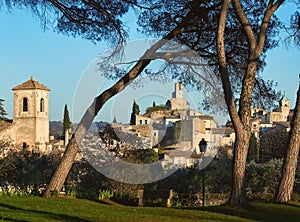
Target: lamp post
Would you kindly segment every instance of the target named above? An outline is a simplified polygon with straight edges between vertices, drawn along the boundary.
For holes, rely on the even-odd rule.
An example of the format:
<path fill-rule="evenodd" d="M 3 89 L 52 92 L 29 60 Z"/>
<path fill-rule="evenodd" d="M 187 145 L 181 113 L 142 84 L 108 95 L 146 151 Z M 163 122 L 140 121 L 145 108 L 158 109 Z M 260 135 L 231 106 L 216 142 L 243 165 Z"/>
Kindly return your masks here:
<path fill-rule="evenodd" d="M 206 203 L 205 185 L 205 171 L 203 167 L 202 187 L 202 207 L 205 207 Z M 206 151 L 207 147 L 207 140 L 206 142 L 204 138 L 201 138 L 203 139 L 199 142 L 199 146 L 202 158 L 203 158 L 203 165 L 204 163 L 204 155 Z"/>

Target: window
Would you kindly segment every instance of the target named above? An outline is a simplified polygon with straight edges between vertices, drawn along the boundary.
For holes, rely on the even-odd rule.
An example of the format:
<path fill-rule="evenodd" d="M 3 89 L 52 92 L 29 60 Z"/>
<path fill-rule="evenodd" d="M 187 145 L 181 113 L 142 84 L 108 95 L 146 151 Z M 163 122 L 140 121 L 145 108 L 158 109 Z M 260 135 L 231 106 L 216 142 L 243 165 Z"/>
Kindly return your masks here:
<path fill-rule="evenodd" d="M 145 124 L 147 124 L 147 120 L 145 120 Z"/>
<path fill-rule="evenodd" d="M 27 146 L 26 142 L 23 142 L 23 147 L 22 145 L 23 149 L 25 149 L 27 148 Z"/>
<path fill-rule="evenodd" d="M 140 121 L 139 121 L 141 125 L 143 123 L 141 119 Z"/>
<path fill-rule="evenodd" d="M 28 110 L 28 99 L 27 98 L 23 98 L 23 112 L 27 112 Z"/>
<path fill-rule="evenodd" d="M 45 99 L 41 98 L 40 103 L 40 112 L 44 112 L 44 100 Z"/>
<path fill-rule="evenodd" d="M 179 90 L 182 90 L 182 83 L 179 83 Z"/>

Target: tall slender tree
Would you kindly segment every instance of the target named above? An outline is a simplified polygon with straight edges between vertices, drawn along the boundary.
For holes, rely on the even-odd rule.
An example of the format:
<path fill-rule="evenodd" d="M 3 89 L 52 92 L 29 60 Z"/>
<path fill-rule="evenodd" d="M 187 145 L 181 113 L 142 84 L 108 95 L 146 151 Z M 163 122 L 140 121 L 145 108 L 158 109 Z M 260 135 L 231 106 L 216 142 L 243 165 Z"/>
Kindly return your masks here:
<path fill-rule="evenodd" d="M 231 0 L 224 0 L 221 11 L 219 20 L 217 40 L 217 49 L 219 61 L 219 69 L 225 96 L 225 99 L 236 134 L 236 138 L 234 150 L 233 163 L 233 169 L 232 174 L 233 178 L 230 199 L 230 205 L 239 205 L 245 203 L 245 169 L 251 133 L 251 127 L 250 123 L 251 115 L 252 95 L 255 83 L 256 75 L 259 68 L 260 58 L 266 46 L 267 35 L 272 15 L 280 6 L 283 2 L 283 0 L 273 1 L 271 0 L 267 2 L 265 6 L 259 31 L 256 33 L 239 0 L 232 0 L 234 12 L 243 30 L 243 34 L 246 36 L 248 44 L 247 48 L 248 50 L 246 68 L 243 74 L 242 88 L 240 96 L 238 110 L 235 101 L 232 86 L 230 80 L 230 71 L 227 64 L 228 60 L 226 53 L 225 43 L 226 31 L 229 27 L 226 26 L 230 4 Z"/>
<path fill-rule="evenodd" d="M 136 121 L 136 115 L 139 115 L 140 114 L 140 110 L 139 106 L 136 102 L 135 100 L 134 100 L 132 108 L 132 111 L 130 121 L 130 125 L 135 125 Z"/>
<path fill-rule="evenodd" d="M 66 131 L 67 130 L 71 128 L 71 123 L 69 115 L 69 113 L 68 109 L 67 104 L 65 104 L 64 109 L 63 125 L 63 129 L 65 133 Z"/>

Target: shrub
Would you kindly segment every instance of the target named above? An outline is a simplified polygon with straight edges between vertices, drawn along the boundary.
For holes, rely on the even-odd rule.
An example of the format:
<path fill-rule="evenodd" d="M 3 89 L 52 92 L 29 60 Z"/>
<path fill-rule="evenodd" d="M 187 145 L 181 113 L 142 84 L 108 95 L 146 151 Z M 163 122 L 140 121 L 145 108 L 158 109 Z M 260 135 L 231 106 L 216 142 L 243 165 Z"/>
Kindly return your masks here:
<path fill-rule="evenodd" d="M 278 185 L 281 173 L 282 159 L 272 159 L 268 161 L 263 163 L 257 163 L 253 161 L 247 164 L 246 176 L 247 186 L 247 190 L 246 190 L 248 195 L 255 193 L 274 194 Z"/>
<path fill-rule="evenodd" d="M 146 113 L 152 113 L 150 112 L 160 111 L 167 110 L 167 106 L 165 105 L 158 105 L 160 106 L 149 107 L 146 109 Z"/>
<path fill-rule="evenodd" d="M 58 196 L 58 191 L 56 190 L 51 190 L 50 192 L 51 196 Z"/>
<path fill-rule="evenodd" d="M 109 199 L 115 196 L 113 192 L 109 190 L 99 190 L 99 194 L 98 199 L 100 200 L 105 199 Z"/>

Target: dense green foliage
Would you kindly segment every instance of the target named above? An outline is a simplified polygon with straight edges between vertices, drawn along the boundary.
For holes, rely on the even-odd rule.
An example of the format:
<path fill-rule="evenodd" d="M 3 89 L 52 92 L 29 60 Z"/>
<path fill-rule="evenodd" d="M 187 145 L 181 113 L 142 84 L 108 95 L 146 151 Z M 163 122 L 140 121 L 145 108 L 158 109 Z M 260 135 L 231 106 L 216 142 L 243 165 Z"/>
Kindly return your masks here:
<path fill-rule="evenodd" d="M 139 106 L 136 102 L 135 100 L 134 100 L 132 108 L 132 111 L 130 121 L 130 125 L 135 125 L 136 119 L 136 115 L 139 115 L 140 114 L 140 110 Z"/>
<path fill-rule="evenodd" d="M 194 207 L 199 205 L 197 194 L 201 193 L 203 188 L 201 183 L 203 170 L 200 171 L 194 168 L 188 169 L 181 169 L 165 179 L 150 184 L 140 185 L 135 185 L 114 181 L 104 176 L 93 168 L 88 162 L 82 160 L 74 163 L 72 168 L 65 183 L 65 188 L 66 194 L 72 197 L 85 198 L 97 200 L 103 190 L 114 194 L 113 200 L 122 203 L 136 206 L 137 190 L 142 189 L 149 191 L 173 190 L 176 194 L 175 202 L 183 207 Z M 47 156 L 25 151 L 16 152 L 10 151 L 6 157 L 0 159 L 0 186 L 3 191 L 10 192 L 9 187 L 13 186 L 14 193 L 17 195 L 24 195 L 31 193 L 40 194 L 43 189 L 50 179 L 59 161 L 59 155 L 51 155 Z M 273 159 L 264 163 L 257 163 L 253 161 L 247 164 L 247 197 L 256 200 L 263 197 L 267 200 L 271 201 L 276 187 L 278 183 L 282 161 L 283 160 Z M 206 193 L 209 195 L 221 194 L 226 196 L 218 197 L 226 200 L 230 191 L 231 177 L 231 159 L 221 159 L 217 160 L 213 160 L 209 166 L 204 169 L 206 173 Z M 135 163 L 147 163 L 158 160 L 157 154 L 147 150 L 143 150 L 136 152 L 129 150 L 124 150 L 122 157 L 123 160 Z M 296 180 L 294 190 L 295 194 L 299 194 L 300 188 L 300 172 L 298 168 L 296 175 Z M 1 143 L 1 149 L 8 146 L 8 144 Z M 209 199 L 214 197 L 207 197 Z"/>
<path fill-rule="evenodd" d="M 69 113 L 67 105 L 65 105 L 64 110 L 63 125 L 64 132 L 69 129 L 71 128 L 71 122 L 70 120 Z"/>
<path fill-rule="evenodd" d="M 253 161 L 247 164 L 246 178 L 248 184 L 247 188 L 247 192 L 250 196 L 255 193 L 262 193 L 269 194 L 273 195 L 274 194 L 279 182 L 281 172 L 282 160 L 283 159 L 272 159 L 264 163 L 257 163 Z"/>
<path fill-rule="evenodd" d="M 149 106 L 146 110 L 146 113 L 152 113 L 150 112 L 160 111 L 167 110 L 167 106 L 165 105 L 160 105 L 156 106 L 157 105 L 150 107 Z"/>
<path fill-rule="evenodd" d="M 59 155 L 52 154 L 50 155 L 42 155 L 38 153 L 23 150 L 21 151 L 9 151 L 4 158 L 0 158 L 0 186 L 3 190 L 7 190 L 11 187 L 13 187 L 13 190 L 20 191 L 28 193 L 40 194 L 42 188 L 49 182 L 54 171 L 58 164 L 59 160 Z"/>

